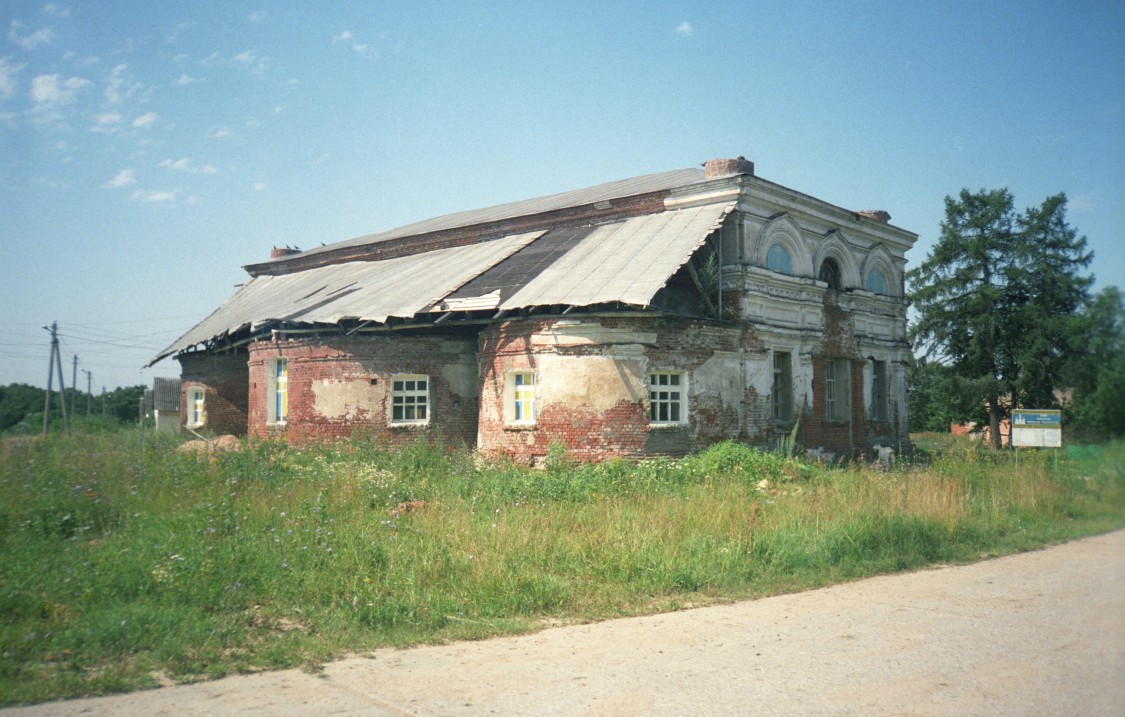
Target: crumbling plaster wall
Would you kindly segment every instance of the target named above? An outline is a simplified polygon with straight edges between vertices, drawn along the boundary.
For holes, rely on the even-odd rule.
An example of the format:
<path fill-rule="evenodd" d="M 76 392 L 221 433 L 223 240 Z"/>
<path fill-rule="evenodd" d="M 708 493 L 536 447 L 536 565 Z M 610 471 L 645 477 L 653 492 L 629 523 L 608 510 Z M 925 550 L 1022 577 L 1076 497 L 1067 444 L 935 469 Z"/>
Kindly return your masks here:
<path fill-rule="evenodd" d="M 721 326 L 708 322 L 637 315 L 572 319 L 510 321 L 481 332 L 481 405 L 478 446 L 485 455 L 505 455 L 522 462 L 535 462 L 545 456 L 553 443 L 561 443 L 572 456 L 598 460 L 620 455 L 681 454 L 742 434 L 744 352 L 755 339 L 741 327 Z M 649 420 L 649 373 L 656 371 L 683 372 L 686 412 L 682 424 L 654 425 Z M 513 400 L 510 375 L 518 370 L 535 372 L 536 422 L 517 425 L 506 405 Z"/>
<path fill-rule="evenodd" d="M 904 249 L 889 246 L 870 232 L 879 230 L 876 225 L 857 219 L 853 226 L 841 227 L 793 206 L 786 211 L 766 214 L 766 208 L 745 200 L 724 229 L 724 247 L 728 255 L 737 253 L 741 261 L 724 267 L 724 296 L 737 297 L 738 315 L 757 331 L 767 349 L 761 355 L 748 357 L 746 377 L 748 440 L 759 445 L 773 445 L 792 428 L 793 423 L 772 421 L 773 352 L 782 350 L 791 354 L 793 379 L 793 413 L 802 422 L 800 439 L 807 447 L 824 447 L 845 456 L 861 454 L 877 443 L 902 447 L 908 443 L 907 428 L 905 367 L 908 356 L 902 277 L 905 263 Z M 823 397 L 825 362 L 830 359 L 849 360 L 849 418 L 845 421 L 827 421 Z M 885 361 L 888 369 L 888 421 L 873 421 L 872 377 L 874 361 Z M 842 268 L 843 291 L 833 292 L 816 279 L 820 262 L 830 255 Z M 766 269 L 766 253 L 777 242 L 791 253 L 791 275 Z M 864 289 L 864 277 L 870 267 L 879 267 L 887 276 L 887 295 L 876 295 Z"/>
<path fill-rule="evenodd" d="M 367 436 L 396 445 L 436 436 L 470 445 L 475 438 L 478 407 L 476 341 L 471 338 L 399 335 L 390 336 L 298 337 L 252 343 L 249 350 L 250 406 L 248 421 L 251 436 L 276 437 L 298 442 L 315 439 Z M 428 382 L 427 422 L 404 425 L 391 425 L 390 387 L 396 375 L 424 375 Z M 288 415 L 285 423 L 269 421 L 271 359 L 288 359 Z"/>

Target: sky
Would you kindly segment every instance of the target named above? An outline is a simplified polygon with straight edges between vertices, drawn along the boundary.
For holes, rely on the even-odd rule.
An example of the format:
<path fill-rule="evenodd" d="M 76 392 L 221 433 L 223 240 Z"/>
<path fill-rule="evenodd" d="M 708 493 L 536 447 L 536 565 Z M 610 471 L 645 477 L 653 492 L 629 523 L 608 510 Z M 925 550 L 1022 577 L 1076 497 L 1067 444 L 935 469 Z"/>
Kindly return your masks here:
<path fill-rule="evenodd" d="M 938 237 L 946 195 L 1007 186 L 1021 211 L 1060 191 L 1069 197 L 1068 220 L 1091 244 L 1096 288 L 1125 282 L 1125 2 L 1116 1 L 774 2 L 360 2 L 184 1 L 0 2 L 0 383 L 47 384 L 50 323 L 57 321 L 67 386 L 77 358 L 79 388 L 112 389 L 179 374 L 173 358 L 142 368 L 155 354 L 220 305 L 247 276 L 241 266 L 266 260 L 273 246 L 315 247 L 433 217 L 741 155 L 755 161 L 758 176 L 849 209 L 886 209 L 894 224 L 919 234 L 909 265 L 921 263 Z"/>

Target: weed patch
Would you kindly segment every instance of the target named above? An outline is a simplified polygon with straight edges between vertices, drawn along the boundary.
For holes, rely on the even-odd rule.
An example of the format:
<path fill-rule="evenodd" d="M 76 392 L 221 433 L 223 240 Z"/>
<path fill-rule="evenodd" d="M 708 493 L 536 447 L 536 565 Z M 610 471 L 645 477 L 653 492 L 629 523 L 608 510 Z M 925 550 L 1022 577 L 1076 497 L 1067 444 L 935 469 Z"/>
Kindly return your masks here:
<path fill-rule="evenodd" d="M 1069 448 L 1063 452 L 993 453 L 969 441 L 923 439 L 925 461 L 886 471 L 858 467 L 830 469 L 727 442 L 688 458 L 578 464 L 554 447 L 541 470 L 477 461 L 469 453 L 421 443 L 392 451 L 365 439 L 301 449 L 267 441 L 224 453 L 179 453 L 175 439 L 134 430 L 0 443 L 0 702 L 8 704 L 104 693 L 296 665 L 314 667 L 335 656 L 379 647 L 517 633 L 551 622 L 583 621 L 783 592 L 863 576 L 1019 550 L 1125 525 L 1125 443 Z"/>

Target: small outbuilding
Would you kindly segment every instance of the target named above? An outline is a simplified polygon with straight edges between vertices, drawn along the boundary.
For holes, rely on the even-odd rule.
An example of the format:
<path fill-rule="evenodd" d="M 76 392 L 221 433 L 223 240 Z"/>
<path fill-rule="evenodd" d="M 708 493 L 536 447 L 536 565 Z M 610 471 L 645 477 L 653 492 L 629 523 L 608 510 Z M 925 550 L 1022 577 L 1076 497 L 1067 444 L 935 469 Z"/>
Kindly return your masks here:
<path fill-rule="evenodd" d="M 893 225 L 887 212 L 847 210 L 756 176 L 753 163 L 741 157 L 708 161 L 703 166 L 637 177 L 570 192 L 444 216 L 310 250 L 274 249 L 269 261 L 246 266 L 250 278 L 230 299 L 153 359 L 175 356 L 182 366 L 181 424 L 198 430 L 301 441 L 369 436 L 395 445 L 434 435 L 474 447 L 482 453 L 535 463 L 557 442 L 578 458 L 685 454 L 728 438 L 770 448 L 797 429 L 799 443 L 844 457 L 866 454 L 877 444 L 904 449 L 907 438 L 905 254 L 918 237 Z"/>

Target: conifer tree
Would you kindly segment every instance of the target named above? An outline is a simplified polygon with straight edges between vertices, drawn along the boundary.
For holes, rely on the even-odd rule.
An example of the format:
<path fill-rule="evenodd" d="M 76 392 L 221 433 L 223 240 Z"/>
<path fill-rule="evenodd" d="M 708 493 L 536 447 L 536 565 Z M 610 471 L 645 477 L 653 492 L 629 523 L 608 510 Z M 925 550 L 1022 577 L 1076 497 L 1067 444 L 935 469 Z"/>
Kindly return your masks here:
<path fill-rule="evenodd" d="M 908 274 L 917 319 L 910 331 L 917 349 L 947 366 L 954 393 L 973 409 L 964 418 L 988 424 L 993 446 L 1000 447 L 1000 423 L 1014 407 L 1048 408 L 1057 405 L 1054 390 L 1062 387 L 1066 369 L 1083 348 L 1084 335 L 1082 311 L 1088 301 L 1091 278 L 1081 274 L 1092 258 L 1082 237 L 1065 222 L 1066 195 L 1058 194 L 1016 216 L 1012 195 L 1005 189 L 971 192 L 964 188 L 957 198 L 947 197 L 939 241 L 927 258 Z"/>
<path fill-rule="evenodd" d="M 999 445 L 999 427 L 1003 412 L 1001 400 L 1007 355 L 1004 349 L 1007 325 L 1004 320 L 1006 271 L 1016 244 L 1015 221 L 1012 195 L 1005 189 L 972 193 L 964 188 L 957 198 L 947 196 L 939 241 L 922 264 L 909 272 L 913 304 L 919 315 L 911 331 L 916 348 L 922 349 L 928 357 L 948 365 L 958 393 L 970 396 L 973 405 L 986 407 L 988 425 L 995 445 Z"/>

